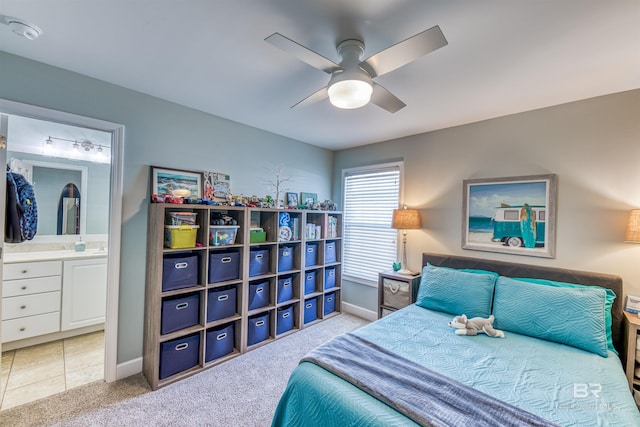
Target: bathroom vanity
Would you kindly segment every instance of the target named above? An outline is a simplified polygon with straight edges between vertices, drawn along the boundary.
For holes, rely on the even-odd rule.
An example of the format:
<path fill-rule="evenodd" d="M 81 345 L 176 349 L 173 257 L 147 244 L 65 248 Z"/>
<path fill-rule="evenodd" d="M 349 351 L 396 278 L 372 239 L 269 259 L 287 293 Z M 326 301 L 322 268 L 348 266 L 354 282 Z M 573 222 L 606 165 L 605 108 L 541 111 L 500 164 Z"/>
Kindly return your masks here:
<path fill-rule="evenodd" d="M 107 278 L 107 252 L 103 250 L 92 249 L 82 252 L 67 250 L 39 252 L 7 253 L 4 260 L 2 302 L 2 336 L 3 350 L 22 347 L 103 329 L 105 319 Z"/>

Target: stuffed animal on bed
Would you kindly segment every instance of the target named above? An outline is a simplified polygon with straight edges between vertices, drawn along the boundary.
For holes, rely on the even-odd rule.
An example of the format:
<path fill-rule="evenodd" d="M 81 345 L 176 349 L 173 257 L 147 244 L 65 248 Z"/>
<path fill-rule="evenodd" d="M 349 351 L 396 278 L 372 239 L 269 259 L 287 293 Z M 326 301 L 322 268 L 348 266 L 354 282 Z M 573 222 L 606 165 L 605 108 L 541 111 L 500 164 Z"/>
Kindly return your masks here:
<path fill-rule="evenodd" d="M 495 319 L 493 315 L 491 315 L 487 318 L 476 317 L 469 319 L 464 314 L 455 317 L 448 325 L 456 329 L 455 333 L 458 335 L 465 335 L 474 336 L 479 333 L 483 333 L 491 337 L 505 338 L 504 332 L 493 328 L 493 323 Z"/>

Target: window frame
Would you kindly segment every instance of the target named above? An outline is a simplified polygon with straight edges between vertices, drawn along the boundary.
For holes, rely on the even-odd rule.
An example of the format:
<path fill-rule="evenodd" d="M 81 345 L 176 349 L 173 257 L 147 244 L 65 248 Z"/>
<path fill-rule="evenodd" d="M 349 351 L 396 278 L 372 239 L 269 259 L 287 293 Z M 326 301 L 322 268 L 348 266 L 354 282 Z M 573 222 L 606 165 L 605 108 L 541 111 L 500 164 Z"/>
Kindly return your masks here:
<path fill-rule="evenodd" d="M 397 168 L 399 173 L 398 180 L 398 204 L 397 208 L 403 205 L 404 195 L 404 161 L 380 163 L 363 166 L 342 169 L 342 180 L 341 184 L 342 198 L 342 206 L 346 208 L 346 198 L 345 183 L 347 176 L 361 174 L 369 173 Z M 344 273 L 344 265 L 343 268 L 343 279 L 352 282 L 371 287 L 378 288 L 378 280 L 373 281 L 356 277 L 350 276 Z M 399 256 L 400 242 L 399 235 L 400 231 L 396 230 L 395 246 L 396 262 Z M 380 266 L 379 272 L 392 269 L 391 263 L 387 266 Z M 344 209 L 344 226 L 346 226 L 346 209 Z M 391 217 L 390 219 L 389 227 L 391 227 Z M 349 243 L 345 242 L 344 241 L 343 246 Z"/>

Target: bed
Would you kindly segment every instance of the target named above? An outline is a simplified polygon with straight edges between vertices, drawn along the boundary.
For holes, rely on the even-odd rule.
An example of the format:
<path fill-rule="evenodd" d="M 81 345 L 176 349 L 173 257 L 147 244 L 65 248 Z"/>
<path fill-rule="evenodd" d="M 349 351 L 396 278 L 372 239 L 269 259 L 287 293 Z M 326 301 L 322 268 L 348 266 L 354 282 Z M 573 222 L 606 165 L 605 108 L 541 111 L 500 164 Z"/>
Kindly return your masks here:
<path fill-rule="evenodd" d="M 423 258 L 423 275 L 417 302 L 353 332 L 330 341 L 307 355 L 293 372 L 274 415 L 272 426 L 349 426 L 480 425 L 640 426 L 640 415 L 632 397 L 618 354 L 623 354 L 623 317 L 620 297 L 622 293 L 622 280 L 617 276 L 438 254 L 424 253 Z M 485 316 L 488 295 L 489 312 L 495 315 L 495 328 L 504 329 L 505 338 L 457 335 L 449 324 L 458 309 Z M 490 280 L 485 276 L 492 276 L 495 282 L 489 290 L 483 288 Z M 365 374 L 346 372 L 353 368 L 368 370 Z M 389 384 L 401 378 L 409 384 Z"/>

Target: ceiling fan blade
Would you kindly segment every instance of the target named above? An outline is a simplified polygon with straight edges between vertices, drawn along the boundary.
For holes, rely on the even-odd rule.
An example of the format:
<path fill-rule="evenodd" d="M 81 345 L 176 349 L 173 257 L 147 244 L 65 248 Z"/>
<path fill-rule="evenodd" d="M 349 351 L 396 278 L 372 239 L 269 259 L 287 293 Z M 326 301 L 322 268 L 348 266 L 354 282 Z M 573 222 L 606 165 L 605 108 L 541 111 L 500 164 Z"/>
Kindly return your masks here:
<path fill-rule="evenodd" d="M 334 71 L 340 69 L 340 66 L 327 58 L 290 39 L 277 32 L 265 38 L 265 41 L 294 56 L 315 68 L 330 74 Z"/>
<path fill-rule="evenodd" d="M 360 64 L 372 77 L 380 76 L 403 66 L 419 58 L 448 44 L 446 39 L 437 25 L 431 28 L 406 39 L 368 58 Z"/>
<path fill-rule="evenodd" d="M 373 85 L 373 92 L 371 98 L 371 102 L 386 110 L 391 113 L 395 113 L 406 106 L 406 104 L 382 86 L 374 82 Z"/>
<path fill-rule="evenodd" d="M 328 87 L 323 87 L 302 100 L 295 104 L 291 107 L 292 109 L 309 105 L 313 104 L 328 98 Z"/>

